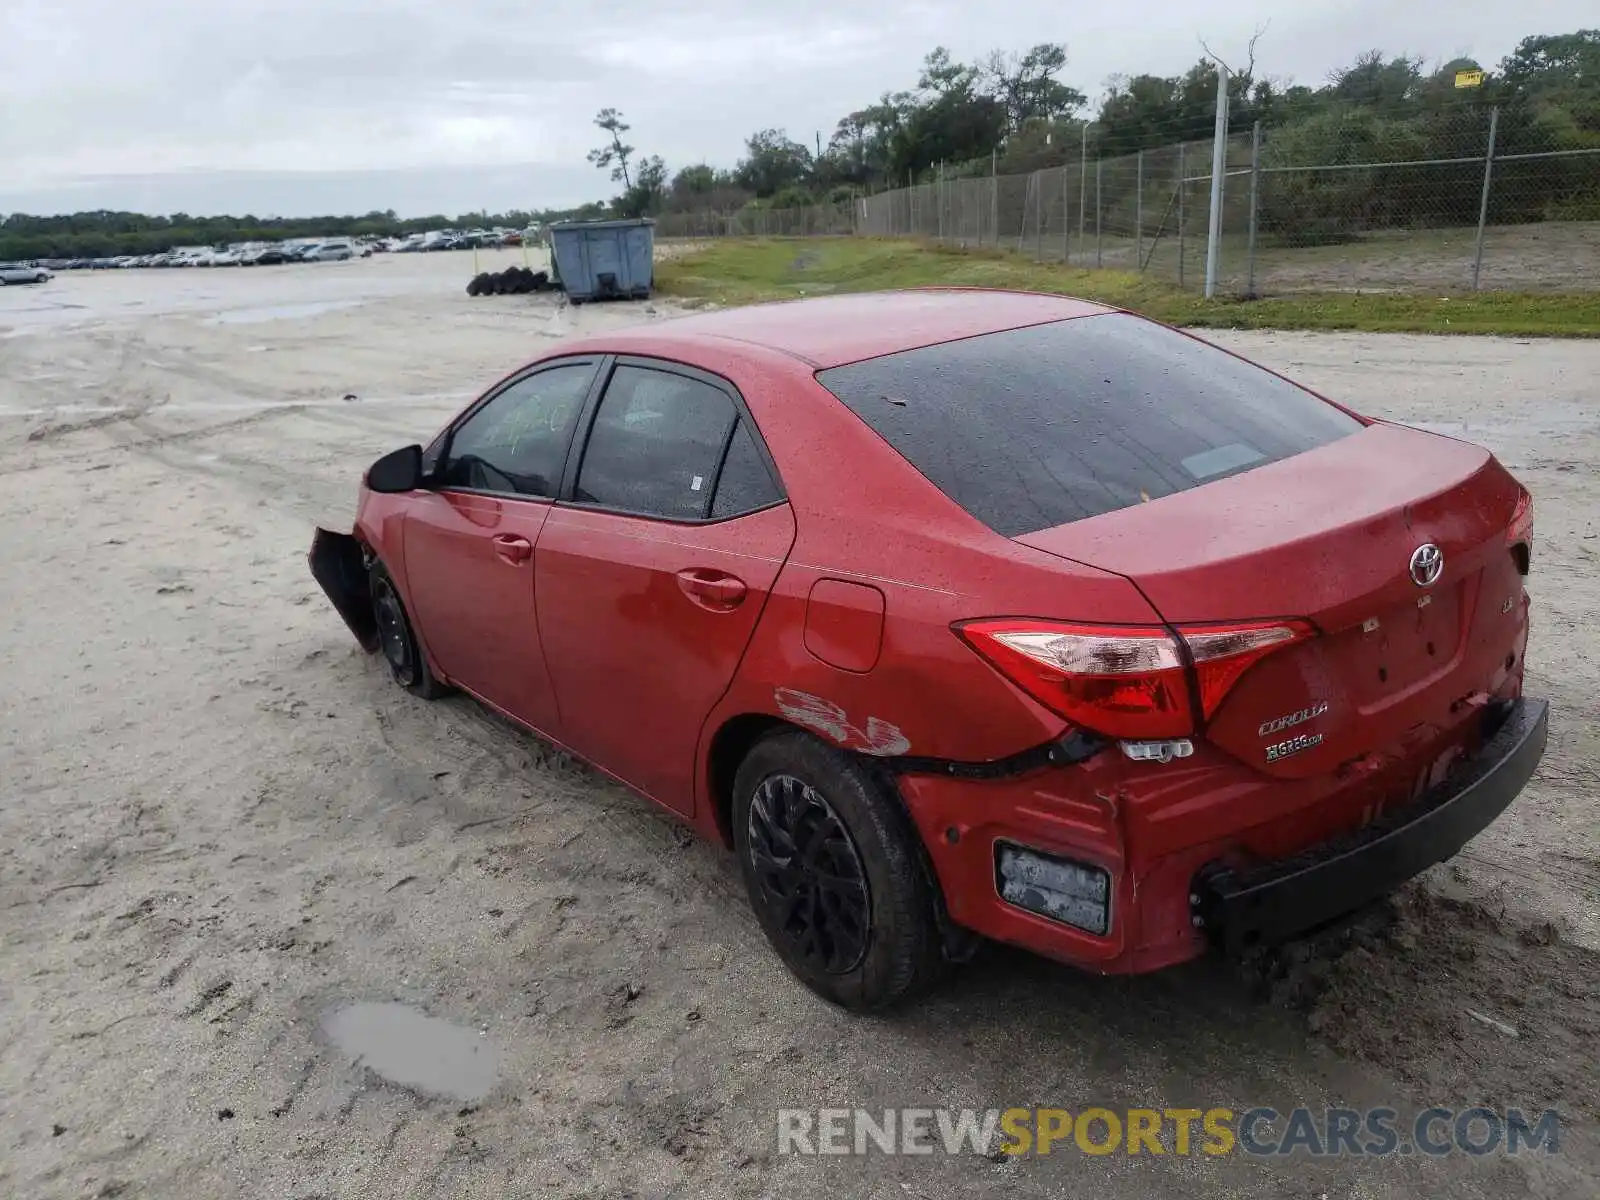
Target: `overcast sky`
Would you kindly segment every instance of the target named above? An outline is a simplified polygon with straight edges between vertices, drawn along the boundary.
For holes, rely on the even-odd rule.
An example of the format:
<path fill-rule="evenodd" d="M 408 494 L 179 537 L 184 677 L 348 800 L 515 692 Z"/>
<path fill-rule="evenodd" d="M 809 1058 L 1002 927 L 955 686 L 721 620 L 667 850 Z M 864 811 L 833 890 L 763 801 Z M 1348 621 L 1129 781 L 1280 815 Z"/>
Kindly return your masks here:
<path fill-rule="evenodd" d="M 1600 22 L 1596 0 L 1219 0 L 1201 5 L 1162 0 L 1067 4 L 1059 0 L 590 0 L 535 0 L 0 0 L 0 211 L 60 212 L 96 208 L 293 215 L 393 208 L 404 215 L 567 205 L 612 194 L 614 186 L 584 158 L 600 136 L 590 122 L 602 105 L 622 109 L 640 153 L 658 153 L 673 167 L 700 160 L 732 166 L 752 130 L 776 126 L 807 142 L 885 91 L 912 86 L 926 50 L 943 43 L 961 60 L 1050 40 L 1068 44 L 1066 81 L 1095 96 L 1112 73 L 1178 73 L 1197 60 L 1201 36 L 1222 56 L 1240 55 L 1255 27 L 1271 22 L 1258 50 L 1258 72 L 1314 85 L 1365 49 L 1418 53 L 1434 61 L 1469 54 L 1492 66 L 1526 34 L 1565 32 Z"/>

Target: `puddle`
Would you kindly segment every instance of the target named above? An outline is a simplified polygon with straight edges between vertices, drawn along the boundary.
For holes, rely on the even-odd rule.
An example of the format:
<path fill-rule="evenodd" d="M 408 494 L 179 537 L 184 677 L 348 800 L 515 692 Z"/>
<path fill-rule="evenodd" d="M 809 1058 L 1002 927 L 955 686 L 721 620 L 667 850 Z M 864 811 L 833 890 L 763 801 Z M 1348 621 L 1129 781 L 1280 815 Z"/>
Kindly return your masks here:
<path fill-rule="evenodd" d="M 281 320 L 304 319 L 358 306 L 362 301 L 324 301 L 282 305 L 243 308 L 220 313 L 204 322 L 208 325 L 243 324 L 260 323 Z"/>
<path fill-rule="evenodd" d="M 356 1003 L 332 1012 L 323 1021 L 323 1030 L 340 1049 L 389 1082 L 421 1092 L 466 1102 L 481 1099 L 494 1085 L 498 1069 L 498 1050 L 475 1030 L 464 1028 L 398 1003 Z"/>

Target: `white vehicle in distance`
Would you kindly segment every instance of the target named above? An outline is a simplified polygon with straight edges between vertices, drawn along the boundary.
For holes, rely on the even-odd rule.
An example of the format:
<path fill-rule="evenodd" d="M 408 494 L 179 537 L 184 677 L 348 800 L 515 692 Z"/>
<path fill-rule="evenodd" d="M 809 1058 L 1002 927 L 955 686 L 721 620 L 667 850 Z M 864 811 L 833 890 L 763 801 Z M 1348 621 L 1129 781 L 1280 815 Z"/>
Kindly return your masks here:
<path fill-rule="evenodd" d="M 0 286 L 46 282 L 53 278 L 52 273 L 45 268 L 31 264 L 19 263 L 0 263 Z"/>

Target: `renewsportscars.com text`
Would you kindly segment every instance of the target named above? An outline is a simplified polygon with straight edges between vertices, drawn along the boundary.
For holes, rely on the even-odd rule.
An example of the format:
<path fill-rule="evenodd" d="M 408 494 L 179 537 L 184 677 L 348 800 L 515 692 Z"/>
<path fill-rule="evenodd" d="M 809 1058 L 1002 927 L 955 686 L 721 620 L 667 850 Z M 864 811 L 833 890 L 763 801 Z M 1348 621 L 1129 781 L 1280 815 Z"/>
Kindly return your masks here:
<path fill-rule="evenodd" d="M 938 1108 L 863 1109 L 835 1108 L 777 1110 L 778 1153 L 806 1155 L 1047 1155 L 1059 1153 L 1195 1156 L 1249 1155 L 1267 1157 L 1297 1156 L 1496 1155 L 1560 1152 L 1561 1120 L 1556 1110 L 1545 1110 L 1532 1117 L 1517 1109 L 1431 1107 L 1406 1114 L 1394 1109 L 1297 1108 L 1284 1112 L 1271 1108 L 1089 1108 L 1016 1107 L 1004 1109 Z"/>

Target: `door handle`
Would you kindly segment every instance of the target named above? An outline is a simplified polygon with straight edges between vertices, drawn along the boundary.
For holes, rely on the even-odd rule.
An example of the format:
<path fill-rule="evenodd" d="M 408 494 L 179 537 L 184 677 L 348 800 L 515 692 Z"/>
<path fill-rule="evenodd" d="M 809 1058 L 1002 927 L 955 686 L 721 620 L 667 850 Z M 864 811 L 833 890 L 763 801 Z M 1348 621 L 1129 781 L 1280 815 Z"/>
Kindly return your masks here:
<path fill-rule="evenodd" d="M 677 573 L 677 579 L 680 589 L 693 601 L 703 607 L 716 611 L 729 611 L 741 604 L 749 590 L 742 580 L 723 572 L 703 569 L 685 569 Z"/>
<path fill-rule="evenodd" d="M 533 553 L 533 544 L 527 539 L 516 535 L 500 534 L 492 539 L 496 556 L 513 565 L 519 565 L 528 561 Z"/>

